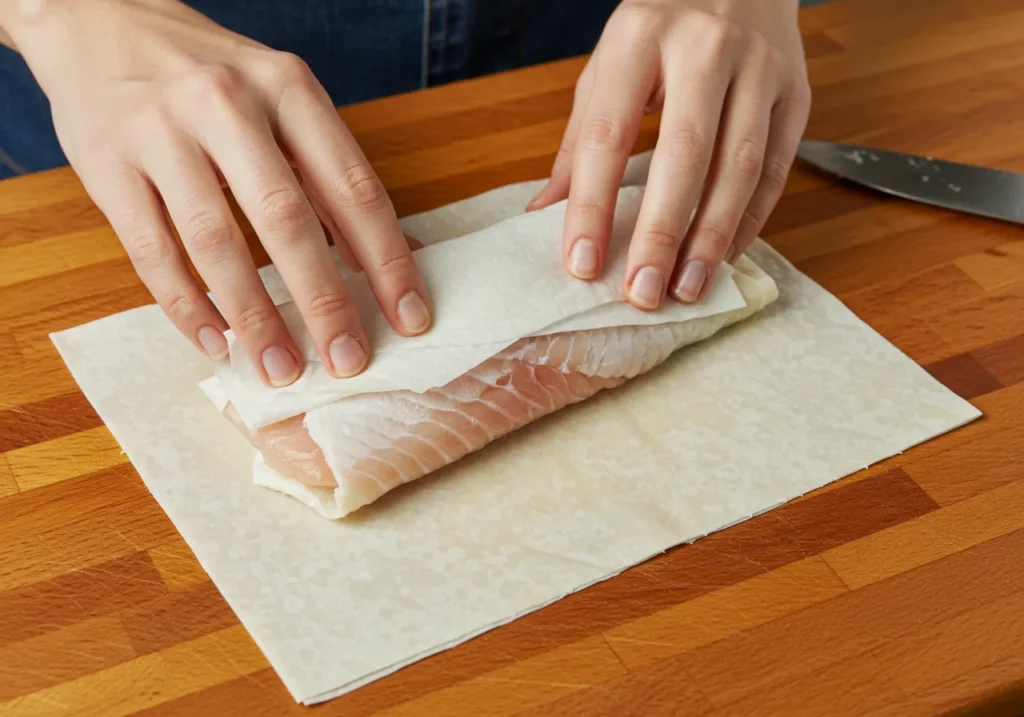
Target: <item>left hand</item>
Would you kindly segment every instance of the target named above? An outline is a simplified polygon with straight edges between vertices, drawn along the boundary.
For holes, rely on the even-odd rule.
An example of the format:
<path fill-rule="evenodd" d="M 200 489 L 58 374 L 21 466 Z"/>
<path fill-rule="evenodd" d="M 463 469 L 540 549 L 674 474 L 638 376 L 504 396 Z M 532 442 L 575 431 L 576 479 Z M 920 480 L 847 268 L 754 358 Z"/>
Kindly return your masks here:
<path fill-rule="evenodd" d="M 570 274 L 585 280 L 596 278 L 602 271 L 610 239 L 618 189 L 645 111 L 662 109 L 659 137 L 653 155 L 646 192 L 630 247 L 623 290 L 630 304 L 644 310 L 658 309 L 668 292 L 684 303 L 702 299 L 719 264 L 741 256 L 758 234 L 780 196 L 808 118 L 811 97 L 797 19 L 798 0 L 623 0 L 609 21 L 578 82 L 571 116 L 548 184 L 527 208 L 537 209 L 568 197 L 563 239 L 563 259 Z"/>

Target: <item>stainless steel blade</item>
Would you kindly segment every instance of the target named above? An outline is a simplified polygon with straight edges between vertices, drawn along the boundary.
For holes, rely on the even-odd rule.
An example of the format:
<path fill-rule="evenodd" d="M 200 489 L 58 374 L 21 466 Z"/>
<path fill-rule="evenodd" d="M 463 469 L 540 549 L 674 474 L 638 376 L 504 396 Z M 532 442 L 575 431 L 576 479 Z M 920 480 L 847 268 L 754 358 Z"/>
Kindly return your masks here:
<path fill-rule="evenodd" d="M 818 141 L 805 141 L 800 144 L 798 157 L 831 173 L 874 189 L 904 198 L 959 211 L 1024 224 L 1024 175 L 996 169 L 956 163 L 872 148 Z"/>

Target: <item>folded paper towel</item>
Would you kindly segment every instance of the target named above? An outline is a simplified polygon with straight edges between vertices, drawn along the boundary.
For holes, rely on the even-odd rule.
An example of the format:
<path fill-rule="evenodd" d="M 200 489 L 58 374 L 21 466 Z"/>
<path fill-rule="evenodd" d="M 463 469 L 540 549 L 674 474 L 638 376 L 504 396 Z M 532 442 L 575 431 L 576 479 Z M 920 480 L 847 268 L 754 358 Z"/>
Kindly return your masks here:
<path fill-rule="evenodd" d="M 361 376 L 335 380 L 322 365 L 294 303 L 279 307 L 309 362 L 304 376 L 290 388 L 266 388 L 232 335 L 228 337 L 232 355 L 201 386 L 217 407 L 232 418 L 260 452 L 253 464 L 256 483 L 294 496 L 326 518 L 337 519 L 381 497 L 387 491 L 432 472 L 537 419 L 653 368 L 681 347 L 707 338 L 719 330 L 761 310 L 778 295 L 773 280 L 744 257 L 737 273 L 727 264 L 719 271 L 705 301 L 691 306 L 669 300 L 659 311 L 642 312 L 626 304 L 620 288 L 627 252 L 644 192 L 634 187 L 620 189 L 607 270 L 600 280 L 582 283 L 566 275 L 560 260 L 559 242 L 565 202 L 534 213 L 516 216 L 488 228 L 418 251 L 418 263 L 435 302 L 436 323 L 430 332 L 412 339 L 401 338 L 387 323 L 363 275 L 349 278 L 349 286 L 376 346 L 376 358 Z"/>
<path fill-rule="evenodd" d="M 360 376 L 341 380 L 333 378 L 324 367 L 296 306 L 289 301 L 278 308 L 296 339 L 307 365 L 304 374 L 291 386 L 276 388 L 265 386 L 232 332 L 228 332 L 230 357 L 216 366 L 217 385 L 204 383 L 205 390 L 226 396 L 248 429 L 256 429 L 349 396 L 399 390 L 421 392 L 446 384 L 523 337 L 628 325 L 651 325 L 696 320 L 745 307 L 728 265 L 718 272 L 706 300 L 693 306 L 669 301 L 657 312 L 643 312 L 626 305 L 621 289 L 628 245 L 644 193 L 640 186 L 620 189 L 606 271 L 599 281 L 586 282 L 570 279 L 561 264 L 560 241 L 565 202 L 528 214 L 521 214 L 467 235 L 424 248 L 415 254 L 434 306 L 435 324 L 421 337 L 401 337 L 386 321 L 363 274 L 348 277 L 348 286 L 375 351 L 372 363 Z"/>

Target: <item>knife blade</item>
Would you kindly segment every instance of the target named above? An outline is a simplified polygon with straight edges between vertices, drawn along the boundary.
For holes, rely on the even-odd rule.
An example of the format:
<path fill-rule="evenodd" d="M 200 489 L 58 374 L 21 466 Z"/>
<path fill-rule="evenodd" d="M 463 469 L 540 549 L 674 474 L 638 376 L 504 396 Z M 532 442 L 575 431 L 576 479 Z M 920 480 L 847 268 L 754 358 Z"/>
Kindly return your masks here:
<path fill-rule="evenodd" d="M 842 178 L 891 195 L 945 208 L 1024 225 L 1024 175 L 996 169 L 964 164 L 861 146 L 810 140 L 805 140 L 799 145 L 798 156 L 805 161 Z"/>

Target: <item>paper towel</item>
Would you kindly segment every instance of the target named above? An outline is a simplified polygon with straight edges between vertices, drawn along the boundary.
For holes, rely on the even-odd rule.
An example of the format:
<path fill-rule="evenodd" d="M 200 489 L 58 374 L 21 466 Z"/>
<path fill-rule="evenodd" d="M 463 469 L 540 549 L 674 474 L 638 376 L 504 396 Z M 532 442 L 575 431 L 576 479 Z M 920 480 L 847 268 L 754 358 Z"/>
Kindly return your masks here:
<path fill-rule="evenodd" d="M 364 273 L 350 276 L 347 283 L 374 350 L 373 361 L 361 375 L 346 379 L 334 379 L 322 364 L 296 305 L 290 302 L 278 306 L 284 319 L 308 365 L 297 382 L 279 389 L 266 386 L 232 332 L 227 334 L 231 357 L 217 367 L 217 380 L 247 427 L 253 429 L 303 413 L 347 396 L 397 390 L 420 392 L 446 384 L 522 337 L 627 325 L 647 325 L 688 321 L 723 313 L 745 306 L 727 265 L 717 272 L 706 299 L 698 305 L 667 301 L 659 311 L 644 312 L 625 304 L 621 288 L 629 242 L 643 196 L 641 187 L 627 187 L 619 192 L 607 270 L 598 281 L 584 282 L 570 279 L 563 268 L 559 240 L 565 212 L 565 201 L 536 212 L 514 216 L 461 237 L 423 248 L 415 255 L 434 307 L 434 324 L 428 333 L 415 337 L 402 337 L 390 326 L 375 299 Z M 464 218 L 460 226 L 470 226 Z"/>

